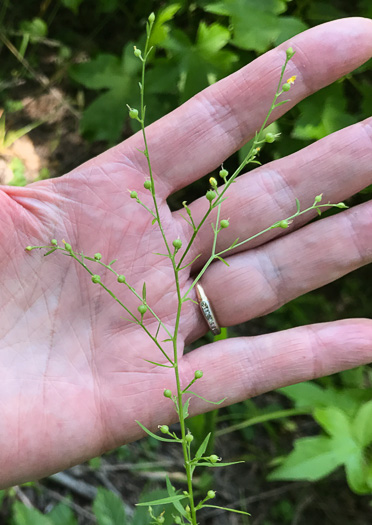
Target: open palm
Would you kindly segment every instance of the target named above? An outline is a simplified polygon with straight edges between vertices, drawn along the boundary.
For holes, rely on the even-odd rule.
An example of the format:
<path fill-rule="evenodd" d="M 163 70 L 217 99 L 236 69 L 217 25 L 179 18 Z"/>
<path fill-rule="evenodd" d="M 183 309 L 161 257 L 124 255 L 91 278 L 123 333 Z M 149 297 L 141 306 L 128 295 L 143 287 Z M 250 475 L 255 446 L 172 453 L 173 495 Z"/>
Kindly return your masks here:
<path fill-rule="evenodd" d="M 145 359 L 162 360 L 160 352 L 139 327 L 127 321 L 128 316 L 104 290 L 91 282 L 88 272 L 58 251 L 45 259 L 39 251 L 25 252 L 24 246 L 49 244 L 52 238 L 68 241 L 75 250 L 90 256 L 99 251 L 105 263 L 117 258 L 114 268 L 140 293 L 144 280 L 147 285 L 147 301 L 166 326 L 173 329 L 177 304 L 172 269 L 168 259 L 155 254 L 164 251 L 163 241 L 150 215 L 131 198 L 127 190 L 136 190 L 146 204 L 151 207 L 151 196 L 142 186 L 147 176 L 146 159 L 137 151 L 143 147 L 139 134 L 61 178 L 35 183 L 25 188 L 3 187 L 0 192 L 1 248 L 0 318 L 1 422 L 0 435 L 1 487 L 50 474 L 141 436 L 136 419 L 153 429 L 176 418 L 172 404 L 162 396 L 163 388 L 173 388 L 173 370 L 151 366 Z M 218 166 L 254 134 L 261 124 L 271 102 L 287 47 L 292 46 L 297 53 L 289 65 L 288 76 L 297 75 L 296 85 L 291 89 L 291 102 L 280 108 L 281 114 L 303 98 L 359 66 L 372 55 L 372 22 L 365 19 L 344 19 L 312 29 L 273 50 L 235 74 L 202 92 L 170 115 L 150 126 L 147 133 L 161 217 L 169 241 L 180 237 L 185 243 L 191 234 L 179 213 L 170 213 L 165 198 Z M 258 239 L 246 249 L 229 256 L 229 270 L 221 263 L 213 264 L 203 278 L 203 285 L 222 325 L 236 324 L 271 311 L 287 301 L 369 262 L 372 256 L 371 206 L 367 204 L 307 226 L 310 216 L 298 220 L 281 236 L 276 232 Z M 182 379 L 187 385 L 197 368 L 204 370 L 204 378 L 197 383 L 200 394 L 216 400 L 227 395 L 229 404 L 264 391 L 369 362 L 372 357 L 372 322 L 360 319 L 310 326 L 253 338 L 240 338 L 214 343 L 184 356 L 180 361 Z M 221 248 L 229 246 L 236 237 L 244 239 L 294 212 L 296 196 L 304 207 L 312 204 L 315 195 L 323 191 L 325 201 L 339 202 L 371 183 L 371 122 L 365 121 L 332 135 L 291 156 L 241 176 L 223 206 L 223 215 L 232 225 L 218 237 Z M 179 337 L 179 348 L 203 334 L 207 330 L 196 304 L 185 303 Z M 109 272 L 93 262 L 90 267 L 130 310 L 136 311 L 139 300 Z M 208 223 L 201 231 L 190 256 L 208 257 L 213 237 Z M 208 205 L 205 197 L 190 204 L 194 218 L 202 217 Z M 198 269 L 197 263 L 183 272 L 181 283 L 184 292 L 191 283 L 190 273 Z M 195 399 L 191 408 L 193 413 L 209 410 L 203 401 Z M 146 320 L 149 330 L 157 330 L 151 315 Z"/>

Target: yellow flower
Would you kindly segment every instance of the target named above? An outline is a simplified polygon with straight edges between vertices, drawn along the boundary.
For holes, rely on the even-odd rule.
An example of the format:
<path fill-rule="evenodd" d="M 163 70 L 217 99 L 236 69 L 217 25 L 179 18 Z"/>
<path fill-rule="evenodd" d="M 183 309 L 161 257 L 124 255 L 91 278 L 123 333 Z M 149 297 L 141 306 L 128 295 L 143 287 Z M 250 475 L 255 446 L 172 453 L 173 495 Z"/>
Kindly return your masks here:
<path fill-rule="evenodd" d="M 294 84 L 294 83 L 296 79 L 296 75 L 295 75 L 291 77 L 287 80 L 288 85 L 289 84 Z"/>

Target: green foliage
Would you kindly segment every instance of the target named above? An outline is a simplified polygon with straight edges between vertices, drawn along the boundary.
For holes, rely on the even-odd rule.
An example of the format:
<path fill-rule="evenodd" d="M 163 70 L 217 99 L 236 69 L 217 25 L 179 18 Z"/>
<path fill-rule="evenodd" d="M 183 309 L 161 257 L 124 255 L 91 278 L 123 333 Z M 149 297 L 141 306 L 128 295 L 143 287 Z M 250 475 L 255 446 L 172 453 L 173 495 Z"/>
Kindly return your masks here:
<path fill-rule="evenodd" d="M 315 481 L 326 477 L 339 467 L 344 466 L 348 483 L 351 489 L 358 494 L 372 494 L 372 459 L 369 449 L 372 442 L 372 404 L 370 390 L 347 389 L 339 390 L 332 388 L 324 389 L 313 383 L 305 383 L 281 389 L 280 392 L 293 399 L 298 407 L 306 405 L 314 406 L 313 417 L 325 433 L 317 436 L 296 439 L 294 443 L 294 449 L 269 476 L 272 481 L 281 479 L 294 480 L 304 479 L 310 481 Z"/>
<path fill-rule="evenodd" d="M 101 487 L 98 490 L 93 506 L 93 511 L 97 519 L 98 525 L 123 525 L 127 523 L 125 514 L 125 510 L 121 499 L 117 495 L 110 491 Z"/>

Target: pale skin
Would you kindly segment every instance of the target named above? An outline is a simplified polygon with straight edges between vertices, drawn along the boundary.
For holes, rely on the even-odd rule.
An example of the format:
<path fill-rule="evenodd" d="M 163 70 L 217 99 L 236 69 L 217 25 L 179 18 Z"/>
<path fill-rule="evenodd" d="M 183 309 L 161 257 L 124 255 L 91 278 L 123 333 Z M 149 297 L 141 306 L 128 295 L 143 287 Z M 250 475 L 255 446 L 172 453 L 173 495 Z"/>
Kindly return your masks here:
<path fill-rule="evenodd" d="M 0 488 L 46 476 L 143 436 L 136 419 L 153 430 L 177 418 L 172 403 L 162 395 L 164 388 L 174 389 L 174 371 L 152 366 L 143 359 L 162 360 L 159 351 L 140 328 L 126 321 L 127 314 L 73 261 L 58 252 L 44 259 L 42 251 L 25 252 L 24 246 L 48 244 L 52 238 L 69 241 L 75 250 L 91 255 L 100 251 L 106 263 L 117 257 L 115 269 L 140 291 L 146 279 L 149 303 L 171 330 L 176 306 L 172 270 L 168 260 L 152 254 L 163 249 L 162 240 L 148 213 L 129 197 L 128 190 L 135 190 L 150 207 L 151 196 L 142 186 L 148 175 L 145 159 L 136 149 L 143 147 L 140 133 L 63 177 L 32 184 L 26 188 L 8 187 L 0 188 L 0 320 Z M 301 34 L 200 94 L 149 128 L 147 134 L 162 219 L 169 242 L 179 237 L 185 244 L 191 233 L 178 213 L 170 213 L 165 200 L 168 195 L 215 169 L 258 130 L 270 105 L 289 45 L 296 51 L 285 76 L 298 75 L 289 93 L 291 102 L 275 111 L 275 119 L 302 99 L 358 67 L 372 56 L 372 21 L 353 18 L 331 22 Z M 227 258 L 231 268 L 216 262 L 203 276 L 202 283 L 221 325 L 228 326 L 268 313 L 297 296 L 314 289 L 372 261 L 372 206 L 368 203 L 306 226 L 312 215 L 300 218 L 285 231 L 274 230 Z M 214 401 L 227 396 L 226 405 L 269 390 L 365 364 L 372 360 L 372 322 L 368 319 L 350 319 L 324 323 L 256 337 L 244 337 L 210 344 L 182 357 L 182 347 L 208 330 L 197 306 L 189 301 L 184 307 L 179 337 L 180 369 L 184 386 L 193 378 L 194 371 L 201 368 L 205 376 L 194 385 L 198 393 Z M 334 134 L 293 155 L 240 176 L 223 205 L 222 217 L 230 219 L 230 226 L 219 236 L 219 247 L 227 247 L 236 237 L 245 238 L 294 213 L 296 196 L 304 209 L 313 203 L 315 195 L 323 191 L 325 201 L 340 202 L 372 183 L 372 127 L 369 119 Z M 126 305 L 135 310 L 140 302 L 112 277 L 92 265 Z M 213 231 L 208 223 L 201 231 L 191 255 L 209 256 Z M 208 204 L 205 197 L 189 204 L 196 220 L 204 214 Z M 209 410 L 211 406 L 195 398 L 191 404 L 192 415 Z M 180 279 L 184 292 L 191 283 L 189 268 Z M 201 266 L 194 264 L 193 273 Z"/>

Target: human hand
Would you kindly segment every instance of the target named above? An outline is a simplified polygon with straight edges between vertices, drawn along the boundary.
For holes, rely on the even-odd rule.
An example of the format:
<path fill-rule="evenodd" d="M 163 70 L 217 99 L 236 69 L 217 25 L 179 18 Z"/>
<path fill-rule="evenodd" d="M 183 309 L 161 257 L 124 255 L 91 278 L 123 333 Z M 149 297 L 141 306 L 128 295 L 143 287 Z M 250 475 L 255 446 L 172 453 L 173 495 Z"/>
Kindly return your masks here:
<path fill-rule="evenodd" d="M 1 374 L 0 487 L 4 487 L 53 473 L 142 436 L 137 420 L 155 431 L 158 425 L 176 420 L 173 404 L 163 397 L 163 388 L 173 388 L 173 370 L 151 366 L 145 359 L 160 361 L 161 355 L 141 329 L 123 319 L 123 310 L 100 288 L 92 284 L 86 271 L 58 253 L 44 260 L 40 252 L 25 252 L 24 247 L 30 244 L 48 244 L 52 238 L 68 241 L 74 249 L 90 255 L 101 251 L 105 263 L 116 257 L 115 269 L 139 292 L 145 279 L 149 303 L 165 324 L 172 328 L 176 304 L 172 270 L 168 260 L 153 254 L 162 250 L 162 241 L 148 213 L 129 197 L 128 190 L 135 190 L 146 199 L 143 183 L 147 176 L 146 160 L 136 149 L 142 147 L 142 136 L 138 134 L 62 178 L 34 183 L 25 188 L 3 187 L 0 191 L 1 247 L 0 322 L 0 364 Z M 311 93 L 355 69 L 372 55 L 372 21 L 365 19 L 346 19 L 319 26 L 292 39 L 226 79 L 214 85 L 147 129 L 147 133 L 161 215 L 168 239 L 188 239 L 191 233 L 179 214 L 168 211 L 166 197 L 217 167 L 254 134 L 261 124 L 271 102 L 287 47 L 292 46 L 296 53 L 286 73 L 298 77 L 290 93 L 291 102 L 276 110 L 275 119 Z M 274 230 L 228 258 L 230 269 L 219 263 L 212 265 L 203 277 L 203 286 L 222 326 L 230 326 L 270 312 L 293 298 L 334 280 L 372 260 L 371 204 L 366 204 L 306 226 L 312 215 L 302 216 L 285 232 Z M 194 390 L 213 401 L 227 396 L 226 405 L 269 390 L 367 363 L 372 359 L 372 322 L 364 318 L 297 328 L 273 334 L 215 342 L 180 358 L 181 377 L 187 385 L 197 368 L 205 371 Z M 223 215 L 230 218 L 230 225 L 217 239 L 222 250 L 237 237 L 244 239 L 294 212 L 296 196 L 305 208 L 321 190 L 325 201 L 340 202 L 371 183 L 371 120 L 367 120 L 334 134 L 290 156 L 241 176 L 229 191 L 229 198 L 223 203 Z M 196 304 L 185 303 L 179 337 L 179 348 L 203 335 L 207 329 Z M 200 233 L 189 259 L 198 254 L 209 255 L 213 234 L 207 223 Z M 140 302 L 106 273 L 101 277 L 133 311 Z M 203 216 L 207 206 L 205 197 L 189 205 L 195 218 Z M 203 401 L 193 398 L 190 409 L 193 414 L 211 409 Z M 192 281 L 186 269 L 182 275 L 182 287 L 185 291 Z"/>

